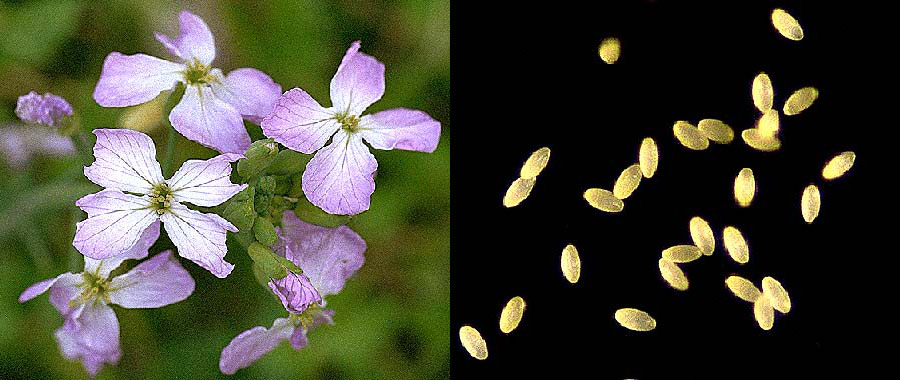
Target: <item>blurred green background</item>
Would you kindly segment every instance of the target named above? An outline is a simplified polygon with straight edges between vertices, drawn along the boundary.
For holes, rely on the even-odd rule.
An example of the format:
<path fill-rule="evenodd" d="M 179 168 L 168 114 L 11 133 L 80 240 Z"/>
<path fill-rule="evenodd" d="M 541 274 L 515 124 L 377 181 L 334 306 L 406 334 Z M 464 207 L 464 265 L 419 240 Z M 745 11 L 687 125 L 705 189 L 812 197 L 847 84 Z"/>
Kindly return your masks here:
<path fill-rule="evenodd" d="M 311 331 L 309 347 L 295 353 L 286 342 L 252 366 L 237 373 L 234 378 L 375 379 L 436 379 L 449 377 L 449 220 L 450 216 L 449 177 L 449 0 L 349 1 L 220 1 L 198 2 L 137 1 L 0 0 L 0 129 L 13 122 L 16 98 L 31 91 L 59 94 L 71 103 L 86 129 L 120 127 L 139 129 L 155 138 L 160 156 L 165 148 L 166 132 L 160 102 L 125 109 L 101 108 L 90 98 L 108 52 L 141 53 L 173 59 L 153 37 L 153 31 L 176 36 L 178 11 L 192 10 L 208 23 L 216 39 L 217 55 L 213 65 L 227 72 L 244 66 L 263 70 L 286 90 L 299 86 L 327 106 L 329 82 L 351 41 L 362 40 L 362 50 L 386 63 L 386 95 L 367 112 L 403 106 L 422 110 L 443 123 L 441 142 L 434 154 L 372 150 L 380 164 L 371 208 L 348 224 L 367 241 L 366 263 L 340 294 L 328 298 L 328 307 L 336 310 L 335 324 Z M 0 371 L 0 378 L 69 379 L 88 378 L 80 362 L 64 360 L 52 335 L 63 321 L 44 295 L 23 305 L 16 302 L 19 293 L 31 284 L 68 271 L 81 272 L 83 259 L 71 246 L 75 223 L 86 216 L 73 205 L 77 198 L 100 189 L 82 177 L 82 162 L 75 156 L 59 158 L 35 157 L 27 166 L 17 168 L 0 161 Z M 185 301 L 159 309 L 131 310 L 113 306 L 120 320 L 122 357 L 117 367 L 105 366 L 98 379 L 209 379 L 226 377 L 217 370 L 220 352 L 234 336 L 254 326 L 269 327 L 275 318 L 287 315 L 272 293 L 255 282 L 249 257 L 232 248 L 226 258 L 237 267 L 227 279 L 218 279 L 188 260 L 180 260 L 197 282 L 197 290 Z M 187 158 L 210 158 L 216 153 L 178 136 L 174 168 Z M 247 124 L 252 136 L 260 138 L 259 127 Z"/>

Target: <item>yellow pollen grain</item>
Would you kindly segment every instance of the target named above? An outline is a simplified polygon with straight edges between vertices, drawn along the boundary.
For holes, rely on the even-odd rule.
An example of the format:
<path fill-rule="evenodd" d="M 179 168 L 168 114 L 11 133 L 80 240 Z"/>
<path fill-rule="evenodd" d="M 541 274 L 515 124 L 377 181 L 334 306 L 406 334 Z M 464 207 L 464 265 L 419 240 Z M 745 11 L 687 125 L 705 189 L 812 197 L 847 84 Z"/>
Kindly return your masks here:
<path fill-rule="evenodd" d="M 701 257 L 702 254 L 699 248 L 693 245 L 676 245 L 662 251 L 662 257 L 675 263 L 685 263 L 693 261 Z"/>
<path fill-rule="evenodd" d="M 779 112 L 774 109 L 770 109 L 764 113 L 759 119 L 756 127 L 761 136 L 766 137 L 775 137 L 780 129 Z"/>
<path fill-rule="evenodd" d="M 685 121 L 677 121 L 673 126 L 674 135 L 681 144 L 686 147 L 693 150 L 703 150 L 709 147 L 709 139 L 695 126 Z"/>
<path fill-rule="evenodd" d="M 620 199 L 615 197 L 613 193 L 607 190 L 596 188 L 592 188 L 585 191 L 583 196 L 591 206 L 605 212 L 619 212 L 623 210 L 624 206 L 624 202 Z"/>
<path fill-rule="evenodd" d="M 724 230 L 723 236 L 724 244 L 726 250 L 734 261 L 743 264 L 747 263 L 749 260 L 749 248 L 744 237 L 739 230 L 731 226 L 727 226 Z"/>
<path fill-rule="evenodd" d="M 743 168 L 736 177 L 734 184 L 734 197 L 739 206 L 744 207 L 748 207 L 751 203 L 754 197 L 756 190 L 755 178 L 751 169 L 747 168 Z"/>
<path fill-rule="evenodd" d="M 698 128 L 701 133 L 710 140 L 717 143 L 727 144 L 733 141 L 734 137 L 734 132 L 731 127 L 720 120 L 716 119 L 703 119 L 698 124 Z"/>
<path fill-rule="evenodd" d="M 538 176 L 546 166 L 550 157 L 550 149 L 546 147 L 542 147 L 531 154 L 524 164 L 520 171 L 520 177 L 527 179 L 534 178 Z"/>
<path fill-rule="evenodd" d="M 781 144 L 779 139 L 775 136 L 766 136 L 761 134 L 759 130 L 755 128 L 743 130 L 742 133 L 742 138 L 747 145 L 756 150 L 767 152 L 774 151 L 780 148 Z"/>
<path fill-rule="evenodd" d="M 661 258 L 658 262 L 658 266 L 663 279 L 674 289 L 683 291 L 688 289 L 689 285 L 688 280 L 681 269 L 673 262 L 665 258 Z"/>
<path fill-rule="evenodd" d="M 517 327 L 522 319 L 525 308 L 525 303 L 522 297 L 516 296 L 509 300 L 505 307 L 502 310 L 499 323 L 500 325 L 500 330 L 504 333 L 509 333 Z"/>
<path fill-rule="evenodd" d="M 700 250 L 703 255 L 712 255 L 715 248 L 715 239 L 714 234 L 708 222 L 698 216 L 694 216 L 689 223 L 690 234 L 695 246 Z"/>
<path fill-rule="evenodd" d="M 488 357 L 488 353 L 486 343 L 479 332 L 474 328 L 470 326 L 464 326 L 460 328 L 459 334 L 461 342 L 464 347 L 472 357 L 480 360 L 484 360 Z"/>
<path fill-rule="evenodd" d="M 651 178 L 655 173 L 657 169 L 659 156 L 657 146 L 655 142 L 652 138 L 648 137 L 642 140 L 642 142 L 639 153 L 639 161 L 641 172 L 645 178 Z"/>
<path fill-rule="evenodd" d="M 657 322 L 648 313 L 634 308 L 623 308 L 616 311 L 614 316 L 616 321 L 625 328 L 636 331 L 649 331 L 655 329 Z"/>
<path fill-rule="evenodd" d="M 798 21 L 784 10 L 775 8 L 772 12 L 771 17 L 773 25 L 778 32 L 783 36 L 791 40 L 798 41 L 803 39 L 804 35 L 803 31 Z"/>
<path fill-rule="evenodd" d="M 853 165 L 855 161 L 855 153 L 851 151 L 846 151 L 841 153 L 828 162 L 823 169 L 822 174 L 823 178 L 827 180 L 831 180 L 839 177 L 846 173 Z"/>
<path fill-rule="evenodd" d="M 621 43 L 618 38 L 613 37 L 609 37 L 602 40 L 599 46 L 598 51 L 599 56 L 605 63 L 609 64 L 613 64 L 619 59 L 621 52 Z"/>
<path fill-rule="evenodd" d="M 759 73 L 752 82 L 751 93 L 754 105 L 759 111 L 764 113 L 771 109 L 773 105 L 774 93 L 773 87 L 770 79 L 766 73 Z"/>
<path fill-rule="evenodd" d="M 808 223 L 812 223 L 817 216 L 821 205 L 821 200 L 819 191 L 816 185 L 810 184 L 803 190 L 801 201 L 801 213 L 804 220 Z"/>
<path fill-rule="evenodd" d="M 621 200 L 628 198 L 639 185 L 642 177 L 641 166 L 638 163 L 631 165 L 622 171 L 615 183 L 613 189 L 613 195 L 617 198 Z"/>
<path fill-rule="evenodd" d="M 798 114 L 810 107 L 817 98 L 818 96 L 818 90 L 813 87 L 805 87 L 796 91 L 788 98 L 783 106 L 783 113 L 789 116 Z"/>
<path fill-rule="evenodd" d="M 527 198 L 532 190 L 535 183 L 535 178 L 525 179 L 527 178 L 518 178 L 509 187 L 503 199 L 503 205 L 506 207 L 515 207 Z"/>
<path fill-rule="evenodd" d="M 726 279 L 726 284 L 731 292 L 741 299 L 748 302 L 755 302 L 762 294 L 760 290 L 750 281 L 740 276 L 731 276 Z"/>
<path fill-rule="evenodd" d="M 774 309 L 770 304 L 768 298 L 760 295 L 754 303 L 754 316 L 759 326 L 764 330 L 769 330 L 773 327 L 774 321 Z"/>
<path fill-rule="evenodd" d="M 569 243 L 562 252 L 561 261 L 561 267 L 564 277 L 571 283 L 577 283 L 580 277 L 581 269 L 581 262 L 576 247 Z"/>
<path fill-rule="evenodd" d="M 788 313 L 791 308 L 791 303 L 789 295 L 780 282 L 769 276 L 763 278 L 762 282 L 763 294 L 768 300 L 772 307 L 782 313 Z"/>

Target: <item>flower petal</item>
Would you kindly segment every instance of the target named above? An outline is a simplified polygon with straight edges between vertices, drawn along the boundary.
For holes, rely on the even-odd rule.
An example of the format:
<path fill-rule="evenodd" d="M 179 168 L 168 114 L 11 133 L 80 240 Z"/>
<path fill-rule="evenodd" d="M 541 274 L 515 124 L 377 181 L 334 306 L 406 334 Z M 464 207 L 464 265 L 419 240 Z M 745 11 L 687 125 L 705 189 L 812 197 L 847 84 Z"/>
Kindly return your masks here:
<path fill-rule="evenodd" d="M 361 46 L 360 41 L 355 41 L 346 52 L 330 85 L 330 94 L 333 108 L 339 112 L 345 112 L 350 115 L 361 115 L 363 111 L 382 97 L 385 89 L 385 83 L 384 76 L 385 66 L 374 57 L 358 52 Z"/>
<path fill-rule="evenodd" d="M 238 370 L 247 367 L 267 353 L 276 348 L 281 342 L 290 338 L 296 327 L 286 318 L 277 318 L 270 329 L 259 326 L 243 332 L 232 340 L 223 350 L 220 358 L 219 367 L 222 373 L 232 375 Z"/>
<path fill-rule="evenodd" d="M 373 174 L 377 168 L 377 162 L 374 157 L 363 143 L 360 134 L 354 134 L 350 135 L 341 129 L 335 135 L 331 144 L 317 152 L 308 164 L 302 178 L 302 189 L 311 203 L 331 214 L 354 215 L 362 212 L 368 209 L 370 205 L 370 197 L 375 188 Z"/>
<path fill-rule="evenodd" d="M 360 122 L 362 136 L 373 148 L 385 150 L 398 149 L 431 153 L 436 149 L 440 136 L 441 124 L 422 111 L 402 108 L 396 108 L 364 116 Z"/>
<path fill-rule="evenodd" d="M 305 347 L 308 343 L 306 334 L 314 328 L 324 324 L 334 325 L 333 319 L 334 312 L 333 310 L 323 309 L 319 309 L 310 312 L 313 313 L 313 320 L 311 324 L 308 328 L 299 327 L 295 330 L 290 339 L 290 342 L 293 348 L 298 351 Z"/>
<path fill-rule="evenodd" d="M 88 195 L 76 201 L 76 206 L 88 213 L 88 218 L 76 224 L 76 233 L 72 244 L 85 256 L 95 259 L 103 259 L 119 255 L 135 246 L 145 230 L 157 219 L 158 215 L 150 206 L 150 200 L 146 197 L 139 197 L 108 189 L 97 193 Z"/>
<path fill-rule="evenodd" d="M 285 246 L 285 257 L 301 268 L 322 297 L 340 292 L 348 278 L 354 275 L 357 270 L 361 268 L 364 263 L 364 253 L 367 247 L 365 241 L 355 232 L 347 226 L 341 226 L 334 228 L 322 227 L 307 223 L 297 218 L 293 211 L 287 211 L 283 214 L 280 240 L 279 245 Z"/>
<path fill-rule="evenodd" d="M 182 72 L 186 69 L 185 65 L 179 64 L 143 54 L 125 55 L 114 51 L 106 57 L 99 80 L 93 94 L 94 99 L 101 107 L 126 107 L 140 104 L 150 101 L 164 91 L 171 90 L 178 82 L 183 80 Z"/>
<path fill-rule="evenodd" d="M 84 257 L 85 266 L 84 271 L 100 278 L 107 278 L 111 272 L 120 266 L 123 261 L 131 259 L 143 259 L 149 255 L 149 249 L 156 241 L 160 234 L 160 222 L 156 219 L 149 227 L 145 229 L 138 241 L 133 247 L 122 254 L 101 260 L 96 260 L 88 257 Z"/>
<path fill-rule="evenodd" d="M 143 262 L 124 274 L 111 279 L 109 297 L 110 302 L 126 308 L 156 308 L 179 302 L 185 299 L 194 291 L 195 285 L 194 281 L 188 272 L 171 255 L 171 251 L 167 250 Z"/>
<path fill-rule="evenodd" d="M 44 293 L 52 287 L 57 281 L 59 277 L 55 277 L 53 278 L 36 283 L 27 288 L 18 298 L 18 302 L 23 303 L 28 301 Z"/>
<path fill-rule="evenodd" d="M 160 167 L 155 157 L 156 151 L 153 141 L 149 136 L 140 132 L 123 129 L 96 129 L 92 132 L 98 137 L 93 149 L 95 159 L 94 163 L 84 169 L 85 176 L 94 183 L 107 188 L 141 194 L 148 194 L 154 186 L 163 182 L 163 178 Z"/>
<path fill-rule="evenodd" d="M 288 272 L 287 276 L 281 279 L 273 279 L 269 281 L 268 286 L 278 297 L 287 311 L 294 314 L 302 314 L 313 302 L 321 302 L 322 298 L 305 275 Z"/>
<path fill-rule="evenodd" d="M 233 184 L 230 179 L 232 168 L 230 163 L 244 157 L 237 154 L 223 154 L 207 160 L 187 160 L 172 177 L 166 181 L 174 195 L 174 200 L 180 202 L 188 202 L 199 206 L 208 207 L 216 206 L 228 200 L 235 194 L 245 189 L 247 185 Z"/>
<path fill-rule="evenodd" d="M 259 125 L 263 118 L 271 113 L 282 92 L 281 86 L 273 81 L 270 77 L 261 71 L 251 68 L 242 68 L 230 72 L 224 79 L 220 85 L 214 85 L 213 90 L 217 96 L 237 109 L 244 118 Z"/>
<path fill-rule="evenodd" d="M 85 307 L 79 317 L 79 328 L 73 329 L 64 327 L 57 330 L 55 335 L 61 351 L 68 360 L 81 360 L 87 371 L 93 376 L 99 371 L 104 363 L 116 364 L 121 356 L 121 352 L 119 344 L 119 325 L 114 311 L 108 305 L 98 302 Z"/>
<path fill-rule="evenodd" d="M 83 278 L 81 273 L 64 273 L 57 277 L 57 281 L 50 289 L 50 303 L 67 319 L 70 317 L 76 317 L 81 312 L 80 307 L 72 308 L 70 303 L 75 297 L 79 296 L 83 289 L 79 286 L 83 283 Z"/>
<path fill-rule="evenodd" d="M 234 107 L 217 97 L 209 86 L 193 85 L 187 87 L 181 100 L 171 111 L 169 119 L 175 129 L 187 138 L 223 153 L 234 153 L 243 154 L 250 145 L 250 138 L 244 126 L 240 113 Z"/>
<path fill-rule="evenodd" d="M 340 124 L 334 117 L 332 110 L 324 108 L 302 89 L 295 88 L 288 91 L 277 100 L 273 112 L 264 118 L 260 124 L 265 135 L 293 150 L 308 154 L 310 154 L 323 147 L 330 137 L 340 128 Z"/>
<path fill-rule="evenodd" d="M 168 36 L 158 33 L 155 34 L 157 40 L 163 44 L 170 52 L 188 62 L 196 60 L 205 65 L 209 65 L 213 60 L 215 56 L 215 45 L 213 36 L 207 24 L 199 17 L 187 11 L 182 11 L 179 15 L 179 33 L 177 38 L 173 40 Z"/>
<path fill-rule="evenodd" d="M 192 210 L 177 202 L 172 202 L 169 212 L 164 213 L 161 217 L 170 240 L 177 246 L 179 255 L 193 261 L 219 278 L 226 278 L 233 270 L 234 265 L 225 261 L 223 257 L 227 254 L 226 239 L 226 231 L 238 232 L 237 228 L 227 221 L 216 214 L 207 214 Z"/>

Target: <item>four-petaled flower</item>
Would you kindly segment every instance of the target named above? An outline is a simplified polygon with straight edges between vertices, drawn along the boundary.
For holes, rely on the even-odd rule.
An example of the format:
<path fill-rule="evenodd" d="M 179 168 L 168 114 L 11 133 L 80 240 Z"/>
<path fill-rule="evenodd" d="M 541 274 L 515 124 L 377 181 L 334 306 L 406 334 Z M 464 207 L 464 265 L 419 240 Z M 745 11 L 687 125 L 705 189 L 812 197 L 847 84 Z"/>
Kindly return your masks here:
<path fill-rule="evenodd" d="M 276 100 L 281 95 L 281 87 L 263 72 L 250 68 L 236 69 L 224 77 L 220 69 L 210 67 L 215 55 L 215 46 L 213 36 L 205 22 L 194 14 L 184 11 L 179 15 L 180 27 L 178 38 L 172 39 L 157 32 L 156 37 L 171 53 L 181 59 L 181 64 L 142 54 L 126 55 L 116 52 L 110 53 L 105 59 L 101 75 L 93 95 L 98 104 L 105 107 L 127 107 L 151 101 L 163 91 L 172 90 L 180 81 L 186 86 L 183 98 L 171 111 L 169 119 L 174 128 L 187 138 L 223 153 L 244 153 L 250 144 L 250 138 L 243 124 L 242 116 L 248 120 L 257 123 L 272 111 Z"/>
<path fill-rule="evenodd" d="M 272 113 L 265 117 L 260 124 L 265 135 L 293 150 L 308 154 L 318 151 L 308 164 L 302 178 L 302 189 L 311 203 L 332 214 L 353 215 L 367 210 L 370 205 L 370 197 L 375 188 L 373 176 L 378 162 L 363 142 L 363 139 L 374 148 L 385 150 L 398 149 L 433 153 L 439 141 L 441 124 L 422 111 L 400 108 L 392 109 L 369 115 L 361 115 L 369 106 L 381 98 L 384 92 L 384 65 L 373 57 L 359 52 L 360 44 L 357 40 L 347 51 L 330 84 L 331 107 L 324 108 L 302 89 L 294 88 L 279 98 Z M 333 134 L 331 145 L 323 147 Z"/>
<path fill-rule="evenodd" d="M 290 210 L 283 214 L 282 227 L 279 231 L 279 240 L 275 247 L 276 252 L 284 256 L 302 269 L 317 293 L 323 296 L 340 293 L 347 279 L 355 274 L 363 265 L 366 245 L 362 238 L 348 227 L 342 226 L 335 228 L 320 227 L 303 222 Z M 238 370 L 246 367 L 277 347 L 283 340 L 289 340 L 294 350 L 300 350 L 307 345 L 307 332 L 313 328 L 323 324 L 333 324 L 334 311 L 322 308 L 326 302 L 322 301 L 322 306 L 314 304 L 310 306 L 301 314 L 291 313 L 289 317 L 276 319 L 270 329 L 259 326 L 243 332 L 231 341 L 222 352 L 219 365 L 221 371 L 226 374 L 233 374 Z"/>
<path fill-rule="evenodd" d="M 63 118 L 73 116 L 73 110 L 70 104 L 64 99 L 58 96 L 48 93 L 40 95 L 33 91 L 28 94 L 18 97 L 15 113 L 23 122 L 30 124 L 42 124 L 53 127 L 58 127 Z"/>
<path fill-rule="evenodd" d="M 49 290 L 51 303 L 65 318 L 64 325 L 55 332 L 57 342 L 64 356 L 71 360 L 81 360 L 88 373 L 93 377 L 105 363 L 116 364 L 121 356 L 119 341 L 119 324 L 115 313 L 109 305 L 115 304 L 125 308 L 156 308 L 182 301 L 194 291 L 195 284 L 188 272 L 171 256 L 171 251 L 165 251 L 141 263 L 126 273 L 109 279 L 109 275 L 125 260 L 148 257 L 148 249 L 159 236 L 160 227 L 157 221 L 144 231 L 139 242 L 130 250 L 118 256 L 102 260 L 94 260 L 85 256 L 85 268 L 83 273 L 64 273 L 54 278 L 37 283 L 26 289 L 19 297 L 19 302 L 25 302 Z"/>
<path fill-rule="evenodd" d="M 156 151 L 152 139 L 143 133 L 122 129 L 98 129 L 93 131 L 97 138 L 94 148 L 95 162 L 83 170 L 87 178 L 106 189 L 79 199 L 75 204 L 88 214 L 88 218 L 77 224 L 73 245 L 86 256 L 97 260 L 112 257 L 133 247 L 144 230 L 157 220 L 161 220 L 169 237 L 178 249 L 178 254 L 198 264 L 220 278 L 228 277 L 234 266 L 223 259 L 226 254 L 226 231 L 237 232 L 237 228 L 225 219 L 213 213 L 203 213 L 188 208 L 181 203 L 188 202 L 198 206 L 209 207 L 219 205 L 248 186 L 232 184 L 229 178 L 232 170 L 230 163 L 243 157 L 236 154 L 223 154 L 207 160 L 187 160 L 168 181 L 163 178 L 160 167 L 155 159 Z"/>

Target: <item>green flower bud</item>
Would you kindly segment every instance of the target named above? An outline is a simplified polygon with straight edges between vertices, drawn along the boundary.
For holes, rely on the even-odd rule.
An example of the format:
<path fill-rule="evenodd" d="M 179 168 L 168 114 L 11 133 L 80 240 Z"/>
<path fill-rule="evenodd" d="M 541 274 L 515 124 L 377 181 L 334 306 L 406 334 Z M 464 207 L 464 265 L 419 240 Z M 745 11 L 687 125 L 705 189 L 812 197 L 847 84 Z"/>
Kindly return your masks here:
<path fill-rule="evenodd" d="M 281 150 L 277 155 L 273 163 L 266 169 L 266 173 L 274 175 L 287 175 L 302 172 L 311 158 L 311 155 L 307 155 L 291 150 Z"/>
<path fill-rule="evenodd" d="M 245 154 L 245 158 L 238 161 L 237 167 L 237 171 L 244 181 L 247 182 L 260 174 L 270 165 L 274 162 L 278 152 L 277 144 L 271 139 L 266 139 L 253 142 Z"/>
<path fill-rule="evenodd" d="M 275 228 L 269 219 L 262 217 L 258 217 L 253 226 L 253 232 L 257 241 L 266 246 L 271 246 L 276 243 L 277 239 Z"/>
<path fill-rule="evenodd" d="M 283 257 L 279 256 L 269 248 L 257 242 L 252 242 L 248 248 L 247 252 L 262 273 L 267 277 L 271 279 L 281 279 L 287 276 L 288 271 L 299 274 L 303 271 L 290 261 Z"/>
<path fill-rule="evenodd" d="M 297 203 L 294 210 L 296 216 L 303 221 L 316 225 L 326 227 L 336 227 L 345 224 L 350 221 L 351 216 L 343 215 L 337 215 L 329 214 L 312 204 L 305 198 L 300 198 Z"/>
<path fill-rule="evenodd" d="M 221 216 L 236 226 L 239 230 L 244 231 L 251 229 L 257 216 L 254 207 L 254 187 L 250 187 L 240 192 L 229 200 Z"/>

